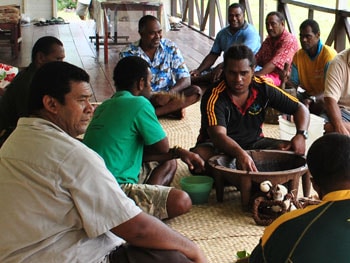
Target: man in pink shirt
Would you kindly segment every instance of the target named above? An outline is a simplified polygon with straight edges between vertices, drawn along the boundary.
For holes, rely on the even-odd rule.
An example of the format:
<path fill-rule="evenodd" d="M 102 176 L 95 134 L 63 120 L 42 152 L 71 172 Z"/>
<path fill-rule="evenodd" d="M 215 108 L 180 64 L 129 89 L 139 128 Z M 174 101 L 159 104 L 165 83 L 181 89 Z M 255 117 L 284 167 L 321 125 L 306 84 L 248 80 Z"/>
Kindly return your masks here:
<path fill-rule="evenodd" d="M 266 25 L 266 29 L 268 33 L 268 37 L 264 40 L 261 47 L 256 55 L 257 66 L 259 66 L 255 73 L 256 76 L 264 76 L 277 86 L 281 86 L 284 73 L 284 69 L 285 63 L 291 65 L 293 57 L 296 52 L 299 48 L 297 38 L 292 34 L 288 32 L 285 28 L 285 19 L 282 13 L 273 11 L 268 14 L 265 21 Z"/>

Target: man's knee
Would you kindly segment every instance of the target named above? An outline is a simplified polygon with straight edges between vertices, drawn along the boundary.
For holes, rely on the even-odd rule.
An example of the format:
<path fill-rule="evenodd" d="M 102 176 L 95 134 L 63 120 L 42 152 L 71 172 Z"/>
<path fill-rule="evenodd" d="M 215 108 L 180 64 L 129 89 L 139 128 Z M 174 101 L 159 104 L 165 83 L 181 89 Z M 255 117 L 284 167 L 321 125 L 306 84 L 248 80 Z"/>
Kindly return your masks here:
<path fill-rule="evenodd" d="M 202 95 L 202 90 L 199 86 L 195 85 L 190 85 L 190 86 L 183 90 L 183 93 L 185 97 L 187 97 L 196 96 L 200 98 Z"/>
<path fill-rule="evenodd" d="M 206 162 L 213 156 L 216 155 L 216 152 L 214 147 L 210 145 L 198 145 L 190 149 L 191 152 L 196 153 Z"/>
<path fill-rule="evenodd" d="M 167 206 L 168 214 L 169 218 L 175 217 L 186 213 L 189 212 L 192 207 L 192 202 L 188 194 L 185 192 L 181 190 L 173 188 L 169 193 L 167 202 Z"/>
<path fill-rule="evenodd" d="M 162 162 L 164 163 L 160 163 L 158 167 L 168 174 L 175 174 L 177 169 L 177 163 L 176 159 L 171 159 L 173 160 L 169 160 Z"/>

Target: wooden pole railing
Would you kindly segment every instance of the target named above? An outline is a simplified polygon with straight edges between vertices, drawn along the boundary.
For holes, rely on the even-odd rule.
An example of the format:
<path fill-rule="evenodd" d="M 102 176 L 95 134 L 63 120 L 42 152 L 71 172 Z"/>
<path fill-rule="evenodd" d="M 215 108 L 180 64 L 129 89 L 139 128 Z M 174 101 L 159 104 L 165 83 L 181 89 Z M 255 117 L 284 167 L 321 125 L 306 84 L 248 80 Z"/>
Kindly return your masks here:
<path fill-rule="evenodd" d="M 171 1 L 171 15 L 181 17 L 183 22 L 189 26 L 213 39 L 216 36 L 217 32 L 227 24 L 227 8 L 231 1 L 209 0 L 177 0 L 175 1 Z M 350 26 L 348 20 L 350 16 L 350 11 L 340 10 L 333 8 L 325 7 L 298 1 L 290 0 L 276 0 L 277 4 L 276 9 L 285 15 L 288 29 L 293 34 L 298 35 L 293 24 L 291 15 L 289 10 L 289 6 L 295 6 L 307 9 L 309 14 L 304 18 L 314 18 L 314 11 L 335 15 L 334 23 L 327 38 L 326 43 L 328 45 L 334 45 L 334 47 L 338 52 L 346 48 L 346 37 L 350 43 Z M 262 40 L 264 39 L 265 19 L 264 7 L 267 0 L 259 0 L 259 17 L 252 17 L 252 14 L 249 0 L 238 0 L 246 9 L 246 16 L 249 23 L 254 24 L 253 19 L 258 20 L 259 28 L 259 33 Z M 222 2 L 226 2 L 226 7 L 222 6 Z"/>

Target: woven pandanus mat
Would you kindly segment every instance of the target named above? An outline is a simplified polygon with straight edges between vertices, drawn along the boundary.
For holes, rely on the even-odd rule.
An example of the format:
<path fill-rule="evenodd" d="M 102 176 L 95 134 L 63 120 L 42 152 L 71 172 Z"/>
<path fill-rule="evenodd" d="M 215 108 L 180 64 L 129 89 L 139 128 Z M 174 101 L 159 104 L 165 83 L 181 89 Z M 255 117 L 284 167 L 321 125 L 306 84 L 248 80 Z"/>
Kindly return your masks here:
<path fill-rule="evenodd" d="M 235 262 L 237 251 L 244 250 L 251 252 L 258 242 L 263 232 L 264 228 L 256 225 L 250 212 L 243 212 L 240 203 L 240 193 L 233 187 L 225 187 L 224 202 L 220 203 L 216 202 L 215 195 L 215 190 L 212 190 L 208 204 L 198 205 L 194 205 L 191 211 L 186 214 L 173 219 L 167 220 L 166 223 L 170 226 L 198 244 L 203 250 L 210 262 L 224 263 Z"/>

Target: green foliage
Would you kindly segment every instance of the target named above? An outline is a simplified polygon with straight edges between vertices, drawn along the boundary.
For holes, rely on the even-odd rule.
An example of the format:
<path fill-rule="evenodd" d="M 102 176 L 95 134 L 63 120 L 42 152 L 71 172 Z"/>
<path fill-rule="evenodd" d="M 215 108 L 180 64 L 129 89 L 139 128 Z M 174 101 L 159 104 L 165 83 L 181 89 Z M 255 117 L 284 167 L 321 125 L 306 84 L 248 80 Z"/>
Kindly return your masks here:
<path fill-rule="evenodd" d="M 240 259 L 245 258 L 251 255 L 245 250 L 241 251 L 238 251 L 236 254 L 237 258 Z"/>
<path fill-rule="evenodd" d="M 58 10 L 71 9 L 76 8 L 76 1 L 72 0 L 57 0 L 57 6 Z"/>

